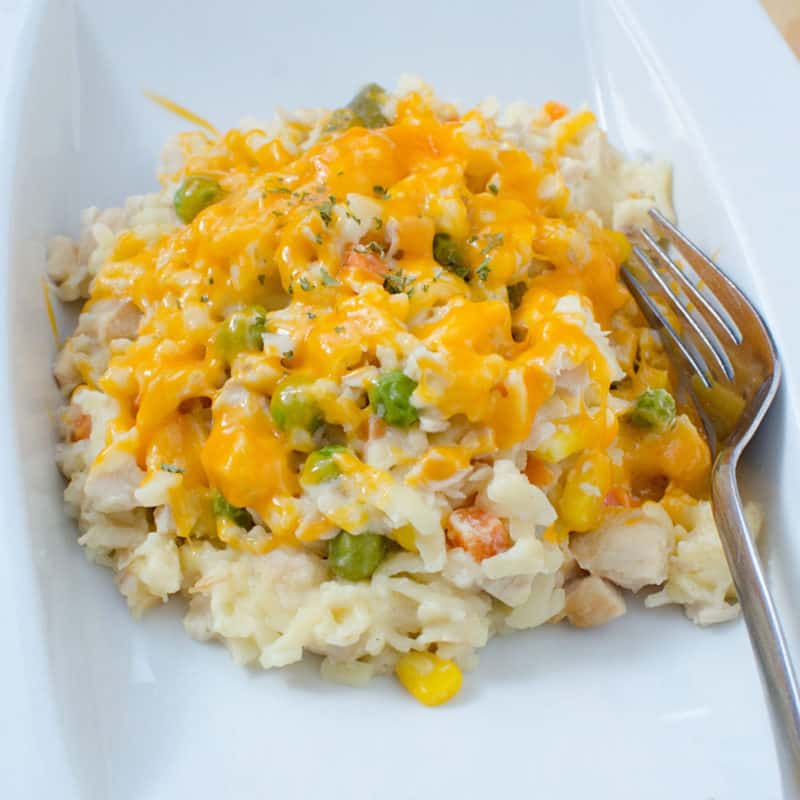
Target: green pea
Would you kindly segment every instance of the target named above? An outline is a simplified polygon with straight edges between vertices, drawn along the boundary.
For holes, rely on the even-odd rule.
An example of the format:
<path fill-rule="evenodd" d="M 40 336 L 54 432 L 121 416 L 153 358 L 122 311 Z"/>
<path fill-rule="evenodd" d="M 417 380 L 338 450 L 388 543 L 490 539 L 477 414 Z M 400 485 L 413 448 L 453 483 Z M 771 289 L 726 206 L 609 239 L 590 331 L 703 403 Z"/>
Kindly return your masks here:
<path fill-rule="evenodd" d="M 244 508 L 234 506 L 228 502 L 220 492 L 215 490 L 212 495 L 212 508 L 215 516 L 228 518 L 235 524 L 242 528 L 249 529 L 254 526 L 254 521 L 250 513 Z"/>
<path fill-rule="evenodd" d="M 324 420 L 321 410 L 311 395 L 308 380 L 290 376 L 279 382 L 271 399 L 270 408 L 274 421 L 281 430 L 302 429 L 312 433 L 321 426 Z"/>
<path fill-rule="evenodd" d="M 267 322 L 266 317 L 267 313 L 265 309 L 259 306 L 253 307 L 234 313 L 218 331 L 215 338 L 215 344 L 220 353 L 230 362 L 238 352 L 249 350 L 261 350 L 263 346 L 262 336 L 266 330 Z"/>
<path fill-rule="evenodd" d="M 340 445 L 329 445 L 312 452 L 307 458 L 302 469 L 301 479 L 304 483 L 317 484 L 332 480 L 339 476 L 340 470 L 333 456 L 337 453 L 347 452 L 347 448 Z"/>
<path fill-rule="evenodd" d="M 469 276 L 469 269 L 465 262 L 459 246 L 450 234 L 440 232 L 434 235 L 433 244 L 433 258 L 440 264 L 464 280 L 468 280 Z"/>
<path fill-rule="evenodd" d="M 328 563 L 331 570 L 336 576 L 352 581 L 365 580 L 371 576 L 386 556 L 388 549 L 388 542 L 385 537 L 374 533 L 365 533 L 354 535 L 342 531 L 330 541 L 328 552 Z"/>
<path fill-rule="evenodd" d="M 410 402 L 410 398 L 417 386 L 416 382 L 399 370 L 391 370 L 381 374 L 377 380 L 370 388 L 368 393 L 370 402 L 376 414 L 390 424 L 400 427 L 408 427 L 418 420 L 419 416 L 417 409 Z"/>
<path fill-rule="evenodd" d="M 214 179 L 206 176 L 190 175 L 184 179 L 174 195 L 174 205 L 176 213 L 181 221 L 188 224 L 204 209 L 220 200 L 224 193 L 219 183 Z"/>
<path fill-rule="evenodd" d="M 660 389 L 648 389 L 639 395 L 628 417 L 629 421 L 638 427 L 664 430 L 672 424 L 676 415 L 676 405 L 673 397 L 667 390 Z"/>
<path fill-rule="evenodd" d="M 345 108 L 335 110 L 331 115 L 325 129 L 329 131 L 344 130 L 356 126 L 368 128 L 375 128 L 384 127 L 390 123 L 381 110 L 381 104 L 386 96 L 385 90 L 376 83 L 370 83 L 363 87 Z"/>

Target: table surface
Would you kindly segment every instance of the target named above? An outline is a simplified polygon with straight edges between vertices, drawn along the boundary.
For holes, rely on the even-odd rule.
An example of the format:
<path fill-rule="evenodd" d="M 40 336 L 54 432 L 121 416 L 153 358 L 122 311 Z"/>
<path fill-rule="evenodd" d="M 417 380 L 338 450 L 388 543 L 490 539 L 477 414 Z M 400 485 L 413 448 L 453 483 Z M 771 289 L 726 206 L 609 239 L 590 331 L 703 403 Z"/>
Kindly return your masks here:
<path fill-rule="evenodd" d="M 798 57 L 800 57 L 800 0 L 762 0 L 762 4 L 774 23 L 778 28 L 787 43 Z"/>

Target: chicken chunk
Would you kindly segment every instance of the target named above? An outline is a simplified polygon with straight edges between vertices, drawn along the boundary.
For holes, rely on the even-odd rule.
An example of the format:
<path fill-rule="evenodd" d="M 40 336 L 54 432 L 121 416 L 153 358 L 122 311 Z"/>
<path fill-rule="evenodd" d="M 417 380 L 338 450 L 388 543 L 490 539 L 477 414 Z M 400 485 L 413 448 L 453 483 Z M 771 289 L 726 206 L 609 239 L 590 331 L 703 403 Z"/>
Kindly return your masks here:
<path fill-rule="evenodd" d="M 53 374 L 66 396 L 76 387 L 82 383 L 96 382 L 107 367 L 110 355 L 109 343 L 115 340 L 136 338 L 142 314 L 132 302 L 119 300 L 101 300 L 93 305 L 91 309 L 83 313 L 75 333 L 66 343 L 58 355 Z"/>
<path fill-rule="evenodd" d="M 70 338 L 59 353 L 54 366 L 54 375 L 58 384 L 65 396 L 69 396 L 74 389 L 79 385 L 87 382 L 87 377 L 93 379 L 99 376 L 105 367 L 107 360 L 104 349 L 97 347 L 93 339 L 88 336 L 81 334 Z"/>
<path fill-rule="evenodd" d="M 73 443 L 87 439 L 90 437 L 92 430 L 92 421 L 91 416 L 83 412 L 79 405 L 74 403 L 69 405 L 64 413 L 62 420 L 62 435 L 65 440 Z"/>
<path fill-rule="evenodd" d="M 112 299 L 98 301 L 92 306 L 91 310 L 82 314 L 76 333 L 84 334 L 101 343 L 106 344 L 115 339 L 132 339 L 136 336 L 142 315 L 138 308 L 130 301 Z"/>
<path fill-rule="evenodd" d="M 635 592 L 647 585 L 660 585 L 667 579 L 669 559 L 672 549 L 674 537 L 673 525 L 667 513 L 657 503 L 646 503 L 642 508 L 625 510 L 613 514 L 595 531 L 572 535 L 570 542 L 571 551 L 583 569 L 595 575 L 605 578 L 622 587 Z"/>
<path fill-rule="evenodd" d="M 106 513 L 112 513 L 131 510 L 139 505 L 134 493 L 141 483 L 145 474 L 138 466 L 132 454 L 114 449 L 105 453 L 89 472 L 84 487 L 85 498 L 90 502 L 92 509 Z"/>
<path fill-rule="evenodd" d="M 68 302 L 78 299 L 85 289 L 86 277 L 86 267 L 80 265 L 79 248 L 76 242 L 66 236 L 56 236 L 49 242 L 47 257 L 47 267 L 49 276 L 57 288 L 60 299 Z"/>
<path fill-rule="evenodd" d="M 90 282 L 103 258 L 94 254 L 99 250 L 100 239 L 112 239 L 126 225 L 127 217 L 124 209 L 113 208 L 101 211 L 96 208 L 89 208 L 82 213 L 82 225 L 83 229 L 80 242 L 76 243 L 66 237 L 60 236 L 54 237 L 49 244 L 47 259 L 49 276 L 55 286 L 59 299 L 68 302 L 88 297 Z"/>
<path fill-rule="evenodd" d="M 565 614 L 570 623 L 575 626 L 584 628 L 605 624 L 622 615 L 626 612 L 626 605 L 621 593 L 612 583 L 594 575 L 590 575 L 571 582 L 566 588 L 566 597 Z"/>

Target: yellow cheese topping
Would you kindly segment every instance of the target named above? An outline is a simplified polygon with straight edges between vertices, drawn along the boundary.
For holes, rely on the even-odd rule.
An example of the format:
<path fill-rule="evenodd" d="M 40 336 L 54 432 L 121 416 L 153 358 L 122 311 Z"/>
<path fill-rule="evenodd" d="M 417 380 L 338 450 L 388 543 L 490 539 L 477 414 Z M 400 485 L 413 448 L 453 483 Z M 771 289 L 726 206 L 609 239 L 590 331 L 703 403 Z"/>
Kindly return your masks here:
<path fill-rule="evenodd" d="M 149 474 L 165 469 L 179 476 L 170 498 L 179 536 L 204 535 L 212 496 L 257 515 L 269 534 L 261 549 L 330 534 L 331 526 L 321 519 L 301 521 L 299 473 L 307 452 L 330 441 L 358 447 L 385 434 L 372 403 L 345 387 L 367 390 L 357 375 L 373 375 L 388 350 L 416 384 L 412 400 L 417 412 L 469 427 L 473 435 L 456 444 L 431 442 L 404 480 L 411 486 L 446 480 L 478 457 L 525 441 L 540 409 L 560 393 L 552 363 L 562 357 L 585 370 L 592 390 L 576 402 L 566 398 L 549 441 L 536 443 L 529 473 L 532 481 L 548 481 L 549 466 L 581 450 L 601 452 L 615 442 L 626 454 L 621 463 L 593 456 L 586 464 L 602 466 L 603 489 L 618 485 L 628 494 L 664 477 L 691 491 L 702 491 L 709 464 L 706 445 L 688 419 L 663 433 L 621 427 L 611 407 L 609 358 L 585 326 L 561 312 L 558 301 L 571 294 L 613 339 L 639 335 L 644 321 L 622 310 L 629 298 L 617 275 L 630 247 L 624 235 L 601 227 L 595 216 L 569 210 L 567 190 L 556 179 L 559 155 L 595 120 L 588 111 L 569 116 L 562 106 L 553 103 L 540 124 L 558 126 L 552 149 L 541 160 L 510 144 L 496 123 L 476 110 L 461 115 L 414 91 L 398 100 L 381 127 L 337 126 L 335 113 L 320 125 L 293 122 L 275 139 L 256 129 L 233 129 L 219 136 L 209 124 L 201 146 L 197 135 L 184 137 L 185 160 L 180 172 L 162 177 L 170 191 L 195 179 L 220 191 L 187 222 L 152 242 L 124 232 L 93 282 L 87 308 L 106 298 L 130 302 L 143 314 L 137 338 L 113 356 L 99 387 L 120 403 L 110 439 L 124 436 Z M 636 369 L 622 364 L 629 377 L 614 393 L 629 400 L 655 380 L 669 387 L 668 371 L 638 347 Z M 275 410 L 275 398 L 285 386 L 303 395 L 307 416 L 298 433 Z M 397 540 L 413 550 L 413 536 L 398 530 Z M 585 511 L 578 528 L 586 529 L 597 520 Z M 227 531 L 221 539 L 235 546 L 245 546 Z M 582 485 L 578 478 L 566 482 L 570 493 Z M 349 470 L 347 457 L 336 469 Z"/>

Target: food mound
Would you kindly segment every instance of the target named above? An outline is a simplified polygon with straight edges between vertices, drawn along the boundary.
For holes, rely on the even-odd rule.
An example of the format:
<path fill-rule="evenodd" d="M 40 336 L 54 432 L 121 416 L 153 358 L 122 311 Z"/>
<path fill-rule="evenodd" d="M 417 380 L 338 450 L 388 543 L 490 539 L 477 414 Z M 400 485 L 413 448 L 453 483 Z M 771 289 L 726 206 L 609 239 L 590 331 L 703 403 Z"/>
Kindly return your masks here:
<path fill-rule="evenodd" d="M 236 660 L 269 668 L 297 662 L 306 651 L 322 655 L 322 674 L 354 685 L 391 669 L 419 701 L 437 705 L 456 694 L 476 652 L 492 635 L 566 620 L 579 628 L 605 623 L 626 612 L 625 593 L 644 590 L 646 606 L 679 603 L 698 624 L 729 620 L 738 610 L 708 502 L 709 450 L 697 423 L 675 403 L 675 379 L 657 334 L 648 327 L 618 276 L 633 234 L 654 205 L 671 217 L 669 168 L 662 163 L 627 161 L 610 146 L 591 113 L 548 102 L 539 110 L 519 103 L 502 110 L 490 100 L 465 113 L 407 78 L 393 94 L 372 83 L 337 110 L 301 110 L 218 134 L 211 126 L 180 135 L 165 148 L 158 193 L 129 198 L 122 209 L 84 211 L 80 242 L 56 236 L 49 253 L 49 276 L 62 300 L 86 299 L 75 331 L 58 356 L 55 373 L 64 396 L 58 462 L 69 482 L 65 495 L 90 558 L 113 569 L 119 589 L 136 615 L 180 592 L 189 600 L 185 626 L 195 638 L 224 640 Z"/>

